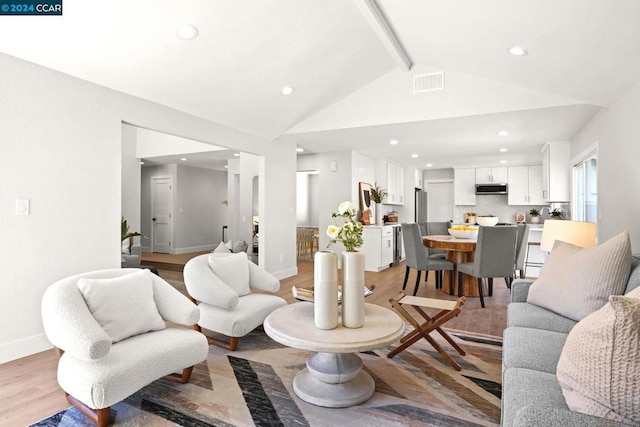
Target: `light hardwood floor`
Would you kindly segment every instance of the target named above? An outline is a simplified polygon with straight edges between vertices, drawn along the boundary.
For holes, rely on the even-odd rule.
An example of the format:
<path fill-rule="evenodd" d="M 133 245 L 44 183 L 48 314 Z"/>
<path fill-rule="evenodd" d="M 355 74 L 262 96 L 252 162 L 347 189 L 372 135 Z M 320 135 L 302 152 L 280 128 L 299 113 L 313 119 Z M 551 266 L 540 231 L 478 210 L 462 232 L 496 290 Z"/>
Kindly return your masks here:
<path fill-rule="evenodd" d="M 0 427 L 12 427 L 28 425 L 57 412 L 69 406 L 56 380 L 57 357 L 52 349 L 35 355 L 0 365 Z M 506 324 L 506 308 L 509 298 L 509 291 L 502 280 L 496 280 L 493 297 L 485 298 L 486 308 L 482 310 L 478 298 L 469 298 L 458 317 L 448 322 L 446 327 L 476 334 L 501 337 Z M 388 300 L 401 290 L 406 266 L 402 263 L 378 273 L 366 272 L 365 277 L 367 286 L 375 285 L 375 293 L 367 298 L 367 302 L 383 306 L 390 307 Z M 158 267 L 161 276 L 167 280 L 182 281 L 182 266 L 192 257 L 201 253 L 178 255 L 152 254 L 145 253 L 142 257 L 143 263 Z M 310 255 L 298 262 L 298 275 L 281 281 L 281 288 L 279 295 L 291 303 L 296 301 L 291 294 L 291 286 L 311 287 L 313 283 L 313 266 Z M 417 295 L 433 298 L 450 299 L 456 298 L 435 290 L 433 272 L 426 285 L 423 278 Z M 407 287 L 407 292 L 413 292 L 416 272 L 412 270 Z"/>

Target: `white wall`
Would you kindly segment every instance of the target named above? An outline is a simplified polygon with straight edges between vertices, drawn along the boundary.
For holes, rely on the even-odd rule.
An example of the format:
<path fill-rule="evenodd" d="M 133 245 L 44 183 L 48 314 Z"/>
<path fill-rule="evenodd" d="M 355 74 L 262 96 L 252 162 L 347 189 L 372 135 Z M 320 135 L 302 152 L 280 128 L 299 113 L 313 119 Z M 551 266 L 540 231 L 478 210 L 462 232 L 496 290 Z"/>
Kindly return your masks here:
<path fill-rule="evenodd" d="M 0 53 L 0 114 L 3 132 L 0 153 L 3 164 L 0 171 L 0 234 L 5 242 L 0 248 L 0 268 L 5 272 L 0 291 L 0 363 L 28 355 L 51 347 L 43 333 L 40 304 L 43 292 L 52 282 L 79 272 L 120 267 L 120 232 L 122 167 L 122 122 L 213 144 L 222 141 L 236 149 L 262 155 L 261 202 L 266 206 L 261 212 L 261 255 L 267 269 L 282 277 L 296 273 L 295 232 L 295 145 L 291 143 L 276 143 L 150 102 L 101 87 Z M 31 199 L 31 215 L 15 216 L 15 198 Z"/>
<path fill-rule="evenodd" d="M 336 212 L 340 203 L 349 200 L 357 201 L 357 181 L 354 185 L 354 179 L 352 175 L 352 151 L 342 151 L 298 156 L 297 165 L 298 170 L 319 170 L 318 179 L 319 206 L 317 211 L 319 232 L 319 250 L 326 250 L 329 239 L 326 233 L 327 227 L 334 222 L 331 216 L 332 212 Z M 328 249 L 340 254 L 345 249 L 340 243 Z M 332 165 L 335 165 L 335 170 L 332 170 Z"/>
<path fill-rule="evenodd" d="M 141 206 L 140 202 L 141 186 L 141 167 L 140 162 L 136 157 L 136 128 L 126 124 L 122 124 L 122 153 L 121 157 L 122 171 L 122 183 L 121 206 L 122 216 L 126 219 L 131 231 L 140 231 L 141 227 Z M 142 241 L 141 237 L 135 237 L 133 241 L 138 242 Z"/>
<path fill-rule="evenodd" d="M 174 244 L 172 248 L 173 253 L 186 253 L 204 250 L 212 250 L 222 240 L 222 226 L 226 218 L 225 206 L 221 203 L 227 196 L 227 173 L 222 171 L 178 165 L 177 170 L 177 180 L 174 191 L 176 204 L 176 209 L 174 215 Z"/>
<path fill-rule="evenodd" d="M 599 241 L 603 242 L 625 229 L 631 234 L 632 248 L 633 252 L 640 252 L 640 223 L 637 218 L 640 211 L 640 120 L 640 83 L 613 104 L 610 108 L 600 110 L 572 140 L 571 157 L 576 156 L 598 141 L 598 203 L 600 215 L 598 226 Z"/>

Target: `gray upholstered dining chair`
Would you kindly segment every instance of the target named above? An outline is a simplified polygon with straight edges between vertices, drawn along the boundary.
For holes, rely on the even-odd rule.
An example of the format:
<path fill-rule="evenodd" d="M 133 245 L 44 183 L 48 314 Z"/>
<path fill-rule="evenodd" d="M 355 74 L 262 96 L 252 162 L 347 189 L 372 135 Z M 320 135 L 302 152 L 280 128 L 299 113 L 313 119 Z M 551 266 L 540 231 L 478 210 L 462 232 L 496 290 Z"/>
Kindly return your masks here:
<path fill-rule="evenodd" d="M 514 272 L 514 278 L 518 277 L 516 274 L 516 270 L 519 274 L 519 278 L 524 279 L 525 277 L 525 268 L 526 254 L 528 247 L 529 236 L 530 228 L 530 224 L 517 224 L 518 229 L 516 249 L 516 254 Z M 511 283 L 508 283 L 509 287 Z"/>
<path fill-rule="evenodd" d="M 450 227 L 450 222 L 426 222 L 426 235 L 449 235 L 448 230 Z M 437 258 L 444 259 L 446 255 L 446 251 L 438 249 L 430 249 L 429 254 L 430 258 Z"/>
<path fill-rule="evenodd" d="M 510 278 L 513 276 L 516 254 L 517 226 L 480 226 L 474 256 L 474 261 L 465 263 L 458 264 L 458 283 L 462 284 L 463 274 L 465 274 L 476 277 L 478 282 L 478 289 L 482 308 L 485 307 L 484 300 L 483 279 L 488 278 L 488 292 L 490 297 L 492 295 L 493 283 L 493 278 L 497 277 Z M 458 286 L 458 295 L 461 296 L 462 286 Z"/>
<path fill-rule="evenodd" d="M 453 271 L 454 267 L 453 263 L 442 259 L 430 258 L 428 249 L 424 244 L 418 223 L 402 223 L 401 227 L 406 260 L 405 258 L 406 269 L 404 281 L 402 289 L 405 290 L 411 268 L 417 269 L 417 275 L 413 295 L 415 296 L 419 287 L 421 276 L 421 272 L 425 270 L 427 277 L 429 271 L 439 271 L 446 270 Z M 436 273 L 436 288 L 441 287 L 441 280 L 442 276 Z M 453 272 L 450 277 L 451 283 L 451 288 L 453 288 Z"/>

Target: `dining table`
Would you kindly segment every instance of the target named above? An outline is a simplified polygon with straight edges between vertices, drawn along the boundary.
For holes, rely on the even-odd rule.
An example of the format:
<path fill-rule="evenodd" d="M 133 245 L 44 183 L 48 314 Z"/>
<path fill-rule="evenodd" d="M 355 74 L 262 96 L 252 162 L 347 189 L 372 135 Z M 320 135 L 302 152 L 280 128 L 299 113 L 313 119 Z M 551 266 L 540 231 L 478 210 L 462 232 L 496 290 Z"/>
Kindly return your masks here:
<path fill-rule="evenodd" d="M 453 263 L 454 267 L 453 271 L 443 270 L 442 291 L 451 295 L 458 295 L 458 287 L 462 286 L 462 296 L 479 297 L 477 281 L 475 277 L 467 275 L 462 275 L 462 283 L 458 283 L 458 265 L 462 263 L 473 262 L 476 245 L 476 239 L 463 239 L 448 235 L 428 235 L 423 237 L 423 242 L 426 247 L 436 249 L 444 250 L 447 254 L 445 259 Z M 450 280 L 450 274 L 453 274 L 453 281 Z M 453 282 L 453 287 L 449 284 Z"/>

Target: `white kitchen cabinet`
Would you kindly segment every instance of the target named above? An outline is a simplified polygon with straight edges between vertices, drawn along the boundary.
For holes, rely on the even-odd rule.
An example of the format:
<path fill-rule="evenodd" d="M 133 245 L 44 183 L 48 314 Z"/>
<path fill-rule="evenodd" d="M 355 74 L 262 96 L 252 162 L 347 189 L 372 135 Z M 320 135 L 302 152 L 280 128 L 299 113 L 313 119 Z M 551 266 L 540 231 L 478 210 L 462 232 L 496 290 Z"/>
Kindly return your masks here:
<path fill-rule="evenodd" d="M 532 165 L 530 166 L 517 166 L 508 168 L 508 205 L 539 205 L 546 204 L 543 197 L 542 184 L 542 165 Z"/>
<path fill-rule="evenodd" d="M 570 181 L 571 177 L 570 152 L 570 143 L 565 141 L 560 142 L 550 142 L 545 144 L 542 150 L 543 197 L 545 202 L 566 202 L 570 201 Z"/>
<path fill-rule="evenodd" d="M 476 168 L 456 168 L 454 171 L 454 205 L 476 205 L 475 182 L 475 176 Z"/>
<path fill-rule="evenodd" d="M 388 194 L 384 204 L 397 205 L 403 205 L 405 200 L 404 193 L 404 167 L 388 161 L 386 169 L 387 175 L 386 179 L 387 185 L 387 190 Z"/>
<path fill-rule="evenodd" d="M 475 184 L 500 183 L 507 183 L 508 177 L 508 167 L 495 167 L 491 168 L 487 167 L 480 168 L 475 168 Z"/>
<path fill-rule="evenodd" d="M 415 188 L 423 189 L 423 173 L 422 171 L 418 169 L 414 169 L 414 184 Z"/>
<path fill-rule="evenodd" d="M 547 254 L 541 250 L 539 244 L 531 244 L 534 243 L 540 243 L 543 229 L 543 225 L 531 225 L 529 233 L 529 243 L 525 261 L 525 274 L 527 278 L 535 278 L 539 277 L 542 266 L 546 260 Z"/>
<path fill-rule="evenodd" d="M 365 271 L 379 272 L 389 267 L 393 262 L 393 258 L 394 244 L 393 240 L 394 226 L 367 226 L 363 228 L 363 243 L 361 250 L 365 256 Z"/>

